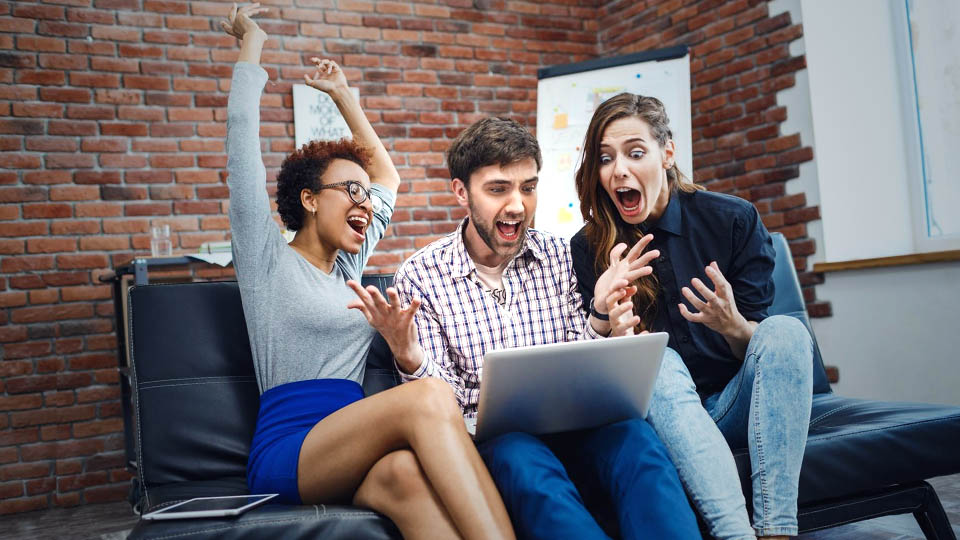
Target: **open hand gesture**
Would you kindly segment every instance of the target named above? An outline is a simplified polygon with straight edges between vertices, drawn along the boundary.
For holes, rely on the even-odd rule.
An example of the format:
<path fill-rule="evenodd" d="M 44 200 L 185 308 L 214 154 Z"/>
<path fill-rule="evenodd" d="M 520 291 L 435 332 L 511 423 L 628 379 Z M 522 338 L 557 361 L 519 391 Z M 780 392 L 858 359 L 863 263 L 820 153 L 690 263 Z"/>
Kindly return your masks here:
<path fill-rule="evenodd" d="M 346 79 L 341 69 L 337 63 L 331 60 L 314 57 L 310 59 L 315 65 L 315 71 L 312 77 L 306 74 L 303 76 L 307 85 L 329 94 L 338 89 L 346 89 L 348 86 Z"/>
<path fill-rule="evenodd" d="M 234 3 L 230 14 L 227 20 L 220 20 L 220 27 L 228 34 L 238 39 L 243 40 L 246 35 L 252 33 L 260 33 L 265 40 L 267 35 L 251 17 L 267 12 L 269 8 L 261 7 L 259 3 L 255 3 L 238 8 L 237 4 Z"/>
<path fill-rule="evenodd" d="M 722 274 L 715 261 L 705 268 L 706 273 L 715 286 L 715 290 L 711 290 L 698 278 L 691 279 L 691 283 L 700 295 L 695 294 L 689 287 L 683 287 L 681 292 L 697 312 L 691 312 L 684 303 L 679 303 L 680 314 L 688 321 L 702 323 L 711 329 L 725 336 L 735 335 L 749 323 L 738 311 L 733 292 L 732 287 Z"/>
<path fill-rule="evenodd" d="M 651 274 L 654 270 L 648 264 L 660 255 L 659 250 L 652 250 L 641 255 L 644 249 L 653 239 L 653 234 L 647 234 L 636 243 L 624 257 L 623 253 L 626 249 L 626 244 L 620 243 L 613 247 L 610 252 L 610 266 L 598 279 L 594 289 L 594 308 L 601 313 L 609 309 L 611 295 L 616 295 L 619 290 L 624 289 L 641 277 Z M 619 301 L 624 295 L 618 295 L 615 301 Z"/>
<path fill-rule="evenodd" d="M 370 325 L 380 333 L 388 344 L 396 357 L 407 357 L 413 351 L 420 350 L 414 322 L 414 316 L 421 304 L 420 300 L 414 299 L 406 309 L 402 309 L 400 299 L 395 289 L 391 287 L 386 290 L 390 300 L 389 304 L 377 288 L 371 285 L 364 289 L 357 281 L 349 280 L 345 283 L 357 294 L 358 298 L 348 303 L 347 308 L 361 311 Z"/>

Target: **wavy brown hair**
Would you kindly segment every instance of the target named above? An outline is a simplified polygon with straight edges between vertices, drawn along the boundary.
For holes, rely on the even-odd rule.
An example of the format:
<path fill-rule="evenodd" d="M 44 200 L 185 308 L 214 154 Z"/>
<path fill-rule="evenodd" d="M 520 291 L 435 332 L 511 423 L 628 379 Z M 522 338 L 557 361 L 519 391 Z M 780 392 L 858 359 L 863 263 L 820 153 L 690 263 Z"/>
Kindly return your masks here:
<path fill-rule="evenodd" d="M 585 234 L 589 245 L 594 248 L 596 253 L 595 270 L 599 277 L 609 266 L 609 252 L 618 242 L 631 246 L 645 235 L 642 225 L 629 224 L 622 220 L 617 209 L 600 182 L 600 147 L 604 132 L 611 123 L 624 117 L 637 117 L 648 125 L 652 135 L 662 148 L 672 137 L 669 120 L 662 102 L 656 98 L 628 93 L 621 93 L 603 102 L 595 111 L 588 127 L 583 144 L 583 157 L 575 178 L 582 216 L 586 223 Z M 634 312 L 641 318 L 640 329 L 650 329 L 656 310 L 656 302 L 659 286 L 655 273 L 636 281 L 637 293 L 633 296 Z M 671 195 L 677 191 L 692 192 L 705 189 L 695 184 L 682 174 L 675 163 L 666 172 Z"/>

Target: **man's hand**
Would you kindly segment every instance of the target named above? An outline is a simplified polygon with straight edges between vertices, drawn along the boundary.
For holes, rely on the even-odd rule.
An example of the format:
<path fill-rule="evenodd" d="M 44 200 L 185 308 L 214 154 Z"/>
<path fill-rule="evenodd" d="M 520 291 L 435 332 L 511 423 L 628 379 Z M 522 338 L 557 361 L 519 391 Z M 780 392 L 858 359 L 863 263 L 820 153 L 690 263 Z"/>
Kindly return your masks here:
<path fill-rule="evenodd" d="M 312 77 L 306 74 L 303 76 L 307 85 L 329 94 L 339 90 L 346 90 L 349 86 L 341 69 L 337 63 L 331 60 L 312 57 L 311 60 L 315 65 L 315 71 Z"/>
<path fill-rule="evenodd" d="M 609 312 L 610 296 L 618 291 L 627 287 L 641 277 L 651 274 L 654 270 L 648 264 L 660 255 L 659 250 L 652 250 L 641 255 L 644 249 L 653 239 L 653 234 L 647 234 L 632 247 L 625 257 L 621 256 L 626 249 L 626 245 L 622 243 L 613 247 L 610 252 L 610 267 L 598 278 L 594 291 L 594 308 L 601 313 Z"/>
<path fill-rule="evenodd" d="M 680 314 L 688 321 L 701 323 L 724 336 L 734 351 L 739 350 L 739 345 L 748 343 L 752 335 L 756 324 L 748 321 L 740 314 L 737 308 L 732 287 L 722 274 L 715 261 L 705 268 L 706 274 L 714 284 L 715 290 L 711 290 L 700 279 L 695 278 L 690 282 L 703 298 L 702 299 L 688 287 L 683 287 L 682 293 L 697 312 L 691 312 L 684 303 L 679 303 Z"/>
<path fill-rule="evenodd" d="M 360 310 L 370 325 L 382 335 L 393 353 L 400 368 L 407 373 L 411 373 L 421 366 L 423 355 L 417 337 L 414 316 L 421 304 L 420 300 L 414 299 L 406 309 L 402 309 L 399 296 L 393 287 L 386 289 L 390 300 L 389 304 L 377 288 L 369 285 L 365 290 L 357 281 L 349 280 L 345 283 L 357 294 L 358 298 L 348 303 L 347 308 Z"/>
<path fill-rule="evenodd" d="M 267 12 L 268 8 L 260 7 L 260 3 L 254 3 L 249 5 L 238 8 L 237 4 L 233 4 L 231 12 L 227 20 L 220 21 L 221 28 L 228 34 L 238 39 L 243 40 L 248 34 L 252 35 L 258 32 L 265 41 L 267 35 L 251 17 Z"/>

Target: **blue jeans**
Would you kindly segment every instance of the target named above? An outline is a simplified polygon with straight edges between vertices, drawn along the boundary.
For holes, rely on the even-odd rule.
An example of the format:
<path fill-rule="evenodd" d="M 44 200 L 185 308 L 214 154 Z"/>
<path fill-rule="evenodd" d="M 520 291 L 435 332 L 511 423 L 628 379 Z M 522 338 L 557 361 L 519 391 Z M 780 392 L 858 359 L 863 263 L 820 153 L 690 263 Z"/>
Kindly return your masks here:
<path fill-rule="evenodd" d="M 719 539 L 737 539 L 776 535 L 797 536 L 797 500 L 799 473 L 806 441 L 812 401 L 812 338 L 802 322 L 787 316 L 772 316 L 759 323 L 748 346 L 742 367 L 721 392 L 708 396 L 701 402 L 690 374 L 679 355 L 671 349 L 667 349 L 656 385 L 648 419 L 665 445 L 692 500 L 706 522 L 712 535 Z M 748 448 L 751 462 L 753 501 L 753 528 L 748 519 L 737 470 L 730 448 Z"/>
<path fill-rule="evenodd" d="M 518 538 L 550 539 L 567 538 L 587 539 L 608 538 L 584 504 L 584 500 L 574 484 L 593 484 L 609 502 L 615 509 L 622 538 L 666 538 L 675 539 L 700 538 L 695 517 L 690 507 L 675 469 L 665 449 L 648 423 L 639 419 L 625 421 L 598 428 L 540 437 L 518 432 L 509 433 L 479 444 L 478 449 L 498 488 L 513 522 Z"/>

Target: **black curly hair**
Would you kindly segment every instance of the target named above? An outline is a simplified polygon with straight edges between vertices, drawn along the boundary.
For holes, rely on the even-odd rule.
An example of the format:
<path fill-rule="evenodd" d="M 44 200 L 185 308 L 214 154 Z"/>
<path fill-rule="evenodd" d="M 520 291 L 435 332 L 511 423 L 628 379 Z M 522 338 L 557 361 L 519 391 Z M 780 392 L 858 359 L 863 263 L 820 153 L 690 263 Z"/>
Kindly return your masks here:
<path fill-rule="evenodd" d="M 293 232 L 303 228 L 305 211 L 301 203 L 300 194 L 304 188 L 316 192 L 321 184 L 321 177 L 334 159 L 343 159 L 353 162 L 366 169 L 370 160 L 370 152 L 366 148 L 346 138 L 334 141 L 310 141 L 289 155 L 283 162 L 277 178 L 277 199 L 278 211 L 285 226 Z"/>

